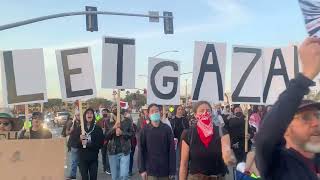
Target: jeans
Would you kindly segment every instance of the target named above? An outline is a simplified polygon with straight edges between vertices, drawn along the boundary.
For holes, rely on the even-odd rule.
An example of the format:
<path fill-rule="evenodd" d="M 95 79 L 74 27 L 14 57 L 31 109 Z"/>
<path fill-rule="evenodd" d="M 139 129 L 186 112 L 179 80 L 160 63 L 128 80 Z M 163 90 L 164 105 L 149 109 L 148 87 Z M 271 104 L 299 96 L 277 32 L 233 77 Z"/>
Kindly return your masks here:
<path fill-rule="evenodd" d="M 107 151 L 107 147 L 106 145 L 102 147 L 101 149 L 102 159 L 104 173 L 106 171 L 110 171 L 109 158 L 108 160 Z"/>
<path fill-rule="evenodd" d="M 82 180 L 97 180 L 98 161 L 97 159 L 95 160 L 82 160 L 80 159 L 79 163 L 80 173 L 81 171 Z"/>
<path fill-rule="evenodd" d="M 130 173 L 131 175 L 133 166 L 134 158 L 135 148 L 134 146 L 131 150 L 130 157 L 129 173 Z"/>
<path fill-rule="evenodd" d="M 69 165 L 70 169 L 70 177 L 76 177 L 78 164 L 79 164 L 79 161 L 78 148 L 74 148 L 72 146 L 69 154 L 70 156 L 70 167 Z"/>
<path fill-rule="evenodd" d="M 127 180 L 128 178 L 129 169 L 130 159 L 130 154 L 126 155 L 122 154 L 124 153 L 118 153 L 120 154 L 112 155 L 108 155 L 109 157 L 109 164 L 110 164 L 112 180 Z"/>

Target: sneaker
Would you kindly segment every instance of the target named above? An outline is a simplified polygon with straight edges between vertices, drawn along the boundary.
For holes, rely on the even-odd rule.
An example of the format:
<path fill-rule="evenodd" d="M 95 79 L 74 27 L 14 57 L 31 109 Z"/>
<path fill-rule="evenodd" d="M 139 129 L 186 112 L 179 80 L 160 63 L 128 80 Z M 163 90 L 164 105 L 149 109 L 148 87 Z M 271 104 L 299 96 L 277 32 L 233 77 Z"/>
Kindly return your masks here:
<path fill-rule="evenodd" d="M 129 172 L 129 177 L 132 177 L 133 175 L 133 173 L 131 172 Z"/>
<path fill-rule="evenodd" d="M 76 177 L 66 177 L 66 180 L 76 180 Z"/>
<path fill-rule="evenodd" d="M 111 174 L 110 170 L 106 170 L 105 172 L 107 175 L 111 175 Z"/>

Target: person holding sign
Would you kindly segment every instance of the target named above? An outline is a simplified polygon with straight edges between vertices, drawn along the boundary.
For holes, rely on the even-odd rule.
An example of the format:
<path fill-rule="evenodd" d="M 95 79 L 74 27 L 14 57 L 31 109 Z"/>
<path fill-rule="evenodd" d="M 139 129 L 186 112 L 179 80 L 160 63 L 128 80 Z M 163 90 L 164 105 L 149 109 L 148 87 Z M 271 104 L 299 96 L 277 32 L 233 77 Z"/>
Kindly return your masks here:
<path fill-rule="evenodd" d="M 98 161 L 98 157 L 99 151 L 103 144 L 104 138 L 103 132 L 101 128 L 100 127 L 96 125 L 95 120 L 94 110 L 90 108 L 89 108 L 84 112 L 83 117 L 84 123 L 85 135 L 80 135 L 80 140 L 78 144 L 79 150 L 79 167 L 82 178 L 82 180 L 97 180 Z M 81 134 L 81 127 L 80 127 L 76 129 L 77 133 L 77 134 Z"/>
<path fill-rule="evenodd" d="M 80 114 L 77 110 L 72 121 L 68 121 L 66 129 L 66 135 L 69 136 L 68 143 L 68 147 L 70 154 L 70 172 L 69 177 L 65 178 L 68 179 L 76 179 L 77 169 L 79 162 L 79 146 L 78 148 L 79 141 L 80 131 L 77 131 L 77 129 L 80 129 Z"/>
<path fill-rule="evenodd" d="M 295 79 L 291 80 L 288 87 L 279 97 L 277 101 L 273 106 L 270 112 L 268 112 L 263 120 L 256 138 L 256 165 L 263 179 L 270 180 L 316 180 L 320 177 L 319 164 L 315 161 L 317 153 L 320 153 L 320 103 L 308 100 L 303 100 L 304 96 L 309 93 L 309 87 L 315 83 L 312 81 L 320 71 L 320 39 L 316 38 L 306 38 L 299 48 L 302 67 L 302 72 L 297 75 Z"/>
<path fill-rule="evenodd" d="M 168 125 L 161 122 L 160 110 L 158 105 L 154 104 L 149 104 L 148 110 L 149 118 L 151 122 L 148 124 L 141 130 L 139 144 L 138 165 L 139 171 L 141 175 L 143 180 L 166 180 L 174 178 L 176 170 L 175 152 L 175 148 L 172 130 Z"/>
<path fill-rule="evenodd" d="M 107 148 L 112 180 L 124 179 L 128 179 L 129 173 L 130 160 L 131 142 L 131 137 L 133 136 L 132 121 L 127 117 L 120 115 L 120 122 L 117 122 L 117 107 L 113 107 L 112 111 L 112 115 L 110 119 L 106 125 L 106 140 L 108 141 Z"/>
<path fill-rule="evenodd" d="M 28 133 L 26 129 L 24 129 L 20 132 L 19 139 L 50 139 L 52 138 L 52 134 L 49 129 L 44 128 L 43 125 L 44 121 L 44 117 L 42 113 L 40 112 L 33 112 L 32 115 L 32 125 Z"/>
<path fill-rule="evenodd" d="M 226 126 L 225 127 L 229 133 L 231 142 L 231 146 L 235 154 L 236 158 L 238 162 L 244 162 L 246 157 L 245 146 L 245 140 L 249 141 L 249 137 L 245 139 L 245 122 L 246 124 L 245 118 L 246 118 L 243 113 L 242 109 L 240 106 L 236 106 L 233 111 L 233 115 L 228 116 L 228 122 Z M 248 131 L 251 133 L 248 136 L 252 137 L 253 135 L 251 131 Z"/>
<path fill-rule="evenodd" d="M 189 123 L 185 116 L 185 111 L 182 105 L 180 105 L 176 107 L 174 111 L 175 111 L 175 115 L 170 121 L 171 125 L 174 135 L 176 146 L 176 158 L 177 176 L 178 176 L 180 164 L 180 152 L 181 148 L 180 147 L 181 139 L 181 135 L 184 130 L 189 128 Z"/>
<path fill-rule="evenodd" d="M 222 137 L 220 137 L 219 132 L 219 128 L 213 124 L 212 115 L 212 109 L 210 105 L 207 101 L 199 101 L 194 108 L 195 117 L 197 121 L 196 125 L 187 130 L 185 130 L 181 136 L 182 141 L 181 152 L 181 157 L 179 177 L 180 180 L 196 180 L 201 179 L 220 180 L 224 180 L 227 169 L 226 165 L 234 165 L 236 162 L 235 158 L 230 147 L 230 138 L 226 131 L 224 132 Z"/>

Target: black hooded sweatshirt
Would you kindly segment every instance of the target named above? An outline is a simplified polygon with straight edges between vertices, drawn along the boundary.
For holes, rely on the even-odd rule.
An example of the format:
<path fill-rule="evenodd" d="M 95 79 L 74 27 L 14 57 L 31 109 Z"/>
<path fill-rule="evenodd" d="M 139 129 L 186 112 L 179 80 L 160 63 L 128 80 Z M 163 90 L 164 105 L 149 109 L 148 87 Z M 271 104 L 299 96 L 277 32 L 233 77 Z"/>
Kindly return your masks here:
<path fill-rule="evenodd" d="M 86 148 L 83 148 L 80 137 L 79 138 L 78 149 L 79 147 L 79 156 L 80 160 L 97 160 L 98 158 L 99 150 L 103 145 L 104 137 L 102 129 L 97 125 L 95 123 L 95 117 L 93 114 L 93 120 L 90 124 L 90 126 L 88 129 L 87 125 L 86 116 L 85 116 L 88 111 L 90 111 L 94 112 L 93 109 L 87 109 L 84 113 L 83 117 L 84 121 L 84 126 L 86 133 L 91 141 L 89 140 L 86 146 Z M 76 134 L 81 134 L 81 129 L 80 125 L 77 129 L 78 133 Z"/>

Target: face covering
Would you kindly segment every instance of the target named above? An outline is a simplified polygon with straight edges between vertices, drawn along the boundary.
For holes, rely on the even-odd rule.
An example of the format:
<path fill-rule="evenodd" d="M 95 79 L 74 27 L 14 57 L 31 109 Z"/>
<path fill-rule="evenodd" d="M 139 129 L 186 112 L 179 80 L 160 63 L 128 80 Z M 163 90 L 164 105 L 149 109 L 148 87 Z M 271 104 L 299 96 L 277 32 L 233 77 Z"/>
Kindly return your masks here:
<path fill-rule="evenodd" d="M 243 115 L 243 113 L 242 112 L 238 112 L 234 114 L 238 117 L 242 117 Z"/>
<path fill-rule="evenodd" d="M 197 128 L 198 134 L 200 138 L 200 139 L 207 149 L 208 147 L 210 142 L 211 142 L 214 132 L 212 120 L 212 114 L 208 112 L 206 112 L 202 114 L 198 114 L 195 116 L 198 121 L 197 122 Z"/>
<path fill-rule="evenodd" d="M 160 122 L 160 113 L 155 113 L 150 115 L 150 120 L 154 122 Z"/>

